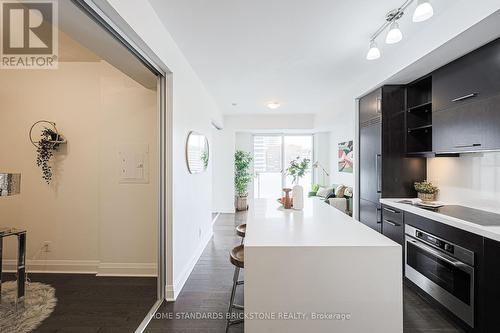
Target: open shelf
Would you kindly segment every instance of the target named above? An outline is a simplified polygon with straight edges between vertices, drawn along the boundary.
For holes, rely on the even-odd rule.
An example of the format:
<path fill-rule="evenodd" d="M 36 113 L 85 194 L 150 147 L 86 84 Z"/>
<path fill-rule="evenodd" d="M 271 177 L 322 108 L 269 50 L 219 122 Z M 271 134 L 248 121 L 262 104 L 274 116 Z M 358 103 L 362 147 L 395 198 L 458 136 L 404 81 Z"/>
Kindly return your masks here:
<path fill-rule="evenodd" d="M 414 127 L 408 128 L 408 133 L 416 131 L 424 130 L 433 128 L 432 127 L 432 124 L 427 124 L 429 125 L 425 125 Z"/>
<path fill-rule="evenodd" d="M 408 107 L 408 113 L 422 112 L 426 113 L 428 112 L 432 112 L 432 102 L 430 101 L 417 105 Z"/>
<path fill-rule="evenodd" d="M 407 86 L 406 111 L 405 115 L 406 119 L 406 151 L 409 156 L 430 156 L 432 153 L 432 77 L 428 77 L 412 83 Z"/>

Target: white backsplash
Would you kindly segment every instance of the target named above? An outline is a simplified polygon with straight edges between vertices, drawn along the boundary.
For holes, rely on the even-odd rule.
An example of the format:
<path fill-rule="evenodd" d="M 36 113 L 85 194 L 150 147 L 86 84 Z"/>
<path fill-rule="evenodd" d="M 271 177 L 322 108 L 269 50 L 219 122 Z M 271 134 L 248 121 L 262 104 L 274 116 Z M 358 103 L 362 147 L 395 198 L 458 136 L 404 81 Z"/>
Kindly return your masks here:
<path fill-rule="evenodd" d="M 459 158 L 445 157 L 428 158 L 427 163 L 427 178 L 431 181 L 439 186 L 440 190 L 438 200 L 496 212 L 500 214 L 500 152 L 489 152 L 485 153 L 476 153 L 462 154 Z"/>

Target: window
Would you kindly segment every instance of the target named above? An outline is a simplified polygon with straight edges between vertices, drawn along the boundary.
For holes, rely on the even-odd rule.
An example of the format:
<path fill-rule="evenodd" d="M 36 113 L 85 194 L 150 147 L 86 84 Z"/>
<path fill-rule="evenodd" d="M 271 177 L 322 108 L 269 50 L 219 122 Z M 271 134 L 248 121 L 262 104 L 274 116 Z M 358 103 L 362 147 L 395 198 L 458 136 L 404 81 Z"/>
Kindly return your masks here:
<path fill-rule="evenodd" d="M 254 172 L 255 176 L 254 189 L 254 198 L 279 198 L 284 187 L 292 187 L 294 186 L 292 177 L 286 175 L 286 171 L 291 161 L 297 158 L 306 158 L 310 159 L 309 168 L 304 176 L 300 179 L 299 184 L 303 186 L 306 193 L 310 191 L 312 182 L 312 178 L 311 169 L 313 153 L 313 135 L 255 135 L 253 140 L 254 150 Z"/>

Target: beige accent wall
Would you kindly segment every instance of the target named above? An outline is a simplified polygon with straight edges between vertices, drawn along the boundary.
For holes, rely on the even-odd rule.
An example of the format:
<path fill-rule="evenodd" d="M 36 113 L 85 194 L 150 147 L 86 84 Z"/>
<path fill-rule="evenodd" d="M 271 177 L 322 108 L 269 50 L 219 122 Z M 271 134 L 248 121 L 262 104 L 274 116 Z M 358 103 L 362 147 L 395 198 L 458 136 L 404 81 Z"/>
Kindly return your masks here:
<path fill-rule="evenodd" d="M 0 199 L 0 225 L 27 228 L 28 271 L 43 271 L 93 272 L 103 275 L 153 275 L 156 269 L 156 248 L 158 162 L 156 91 L 146 89 L 104 61 L 88 63 L 59 63 L 59 70 L 21 70 L 0 72 L 0 170 L 22 173 L 21 195 Z M 36 153 L 27 136 L 31 124 L 40 119 L 53 120 L 69 142 L 54 156 L 54 182 L 49 186 L 42 180 L 40 169 L 35 165 Z M 123 184 L 119 182 L 118 147 L 126 144 L 149 144 L 149 184 Z M 4 252 L 7 268 L 16 254 L 16 241 L 6 238 Z M 44 241 L 51 241 L 51 253 L 40 252 Z"/>

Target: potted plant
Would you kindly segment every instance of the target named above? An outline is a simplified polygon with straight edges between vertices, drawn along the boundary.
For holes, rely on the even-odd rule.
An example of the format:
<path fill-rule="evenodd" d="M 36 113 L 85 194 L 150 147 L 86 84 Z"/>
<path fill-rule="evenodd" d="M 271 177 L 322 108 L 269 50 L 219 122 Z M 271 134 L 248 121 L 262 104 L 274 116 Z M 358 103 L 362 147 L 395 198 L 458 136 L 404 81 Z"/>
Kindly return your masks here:
<path fill-rule="evenodd" d="M 42 169 L 42 177 L 48 185 L 51 182 L 53 174 L 51 165 L 49 164 L 50 160 L 53 155 L 54 151 L 58 148 L 61 142 L 61 136 L 53 130 L 48 128 L 44 128 L 41 133 L 41 137 L 37 145 L 37 155 L 36 162 L 37 166 Z"/>
<path fill-rule="evenodd" d="M 309 168 L 310 159 L 306 158 L 301 159 L 298 155 L 298 157 L 290 162 L 290 166 L 286 169 L 286 174 L 292 176 L 293 178 L 293 183 L 297 185 L 299 184 L 300 178 L 302 178 L 307 172 Z"/>
<path fill-rule="evenodd" d="M 424 181 L 420 182 L 415 182 L 414 184 L 415 190 L 416 190 L 418 194 L 418 198 L 422 200 L 427 202 L 430 201 L 434 201 L 436 200 L 436 196 L 439 190 L 437 186 L 433 185 L 432 182 L 427 181 Z"/>
<path fill-rule="evenodd" d="M 247 152 L 238 149 L 235 153 L 235 174 L 234 178 L 235 190 L 235 202 L 236 210 L 239 211 L 247 210 L 248 206 L 247 200 L 248 192 L 248 186 L 252 179 L 252 176 L 249 171 L 252 158 L 251 154 Z"/>
<path fill-rule="evenodd" d="M 293 182 L 295 185 L 292 190 L 293 204 L 293 209 L 299 210 L 303 208 L 303 200 L 304 202 L 303 193 L 303 188 L 299 184 L 300 179 L 308 172 L 309 168 L 310 159 L 306 158 L 301 159 L 299 155 L 298 157 L 290 162 L 290 166 L 286 169 L 286 174 L 293 177 Z"/>

